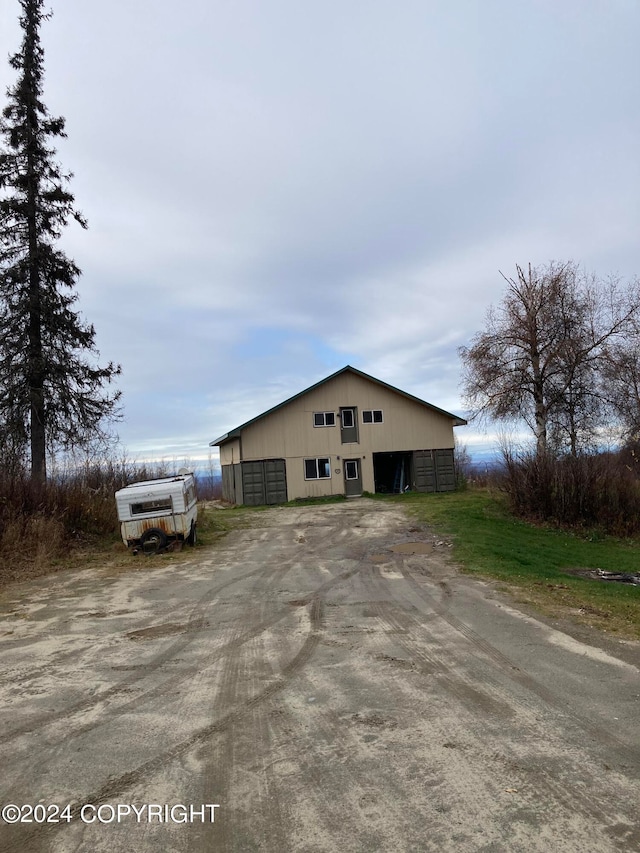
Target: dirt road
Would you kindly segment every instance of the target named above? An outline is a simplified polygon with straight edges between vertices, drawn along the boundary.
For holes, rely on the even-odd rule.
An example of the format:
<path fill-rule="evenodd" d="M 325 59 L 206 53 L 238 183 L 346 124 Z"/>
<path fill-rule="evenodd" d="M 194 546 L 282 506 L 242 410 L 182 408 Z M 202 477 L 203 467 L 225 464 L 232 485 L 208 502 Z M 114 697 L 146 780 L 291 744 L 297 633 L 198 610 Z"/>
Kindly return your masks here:
<path fill-rule="evenodd" d="M 395 505 L 362 499 L 344 504 L 276 509 L 254 514 L 252 528 L 235 530 L 216 546 L 184 553 L 184 559 L 132 558 L 132 571 L 67 573 L 13 588 L 0 602 L 0 800 L 4 804 L 72 805 L 56 822 L 0 824 L 0 851 L 278 851 L 527 851 L 592 853 L 640 849 L 640 651 L 630 643 L 613 650 L 585 644 L 512 608 L 488 586 L 459 575 L 447 561 L 448 547 L 414 524 Z M 139 811 L 144 804 L 196 807 L 196 813 Z"/>

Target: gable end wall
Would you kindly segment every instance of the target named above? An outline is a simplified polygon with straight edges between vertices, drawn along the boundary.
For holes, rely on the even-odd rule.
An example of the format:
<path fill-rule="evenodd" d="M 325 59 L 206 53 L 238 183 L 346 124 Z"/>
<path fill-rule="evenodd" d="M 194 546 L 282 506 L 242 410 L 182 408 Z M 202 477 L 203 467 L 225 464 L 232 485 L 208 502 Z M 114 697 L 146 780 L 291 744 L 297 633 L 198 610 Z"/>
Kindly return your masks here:
<path fill-rule="evenodd" d="M 241 443 L 236 439 L 221 446 L 221 465 L 228 465 L 243 461 L 285 458 L 288 499 L 336 494 L 344 494 L 343 460 L 353 458 L 360 460 L 364 490 L 373 492 L 375 488 L 373 472 L 373 453 L 454 448 L 453 423 L 450 418 L 355 374 L 345 373 L 301 396 L 243 429 Z M 342 444 L 337 414 L 341 407 L 356 407 L 358 419 L 358 443 Z M 331 461 L 331 479 L 304 480 L 304 458 L 330 457 Z M 336 412 L 336 427 L 313 427 L 313 413 L 331 411 Z M 382 409 L 384 421 L 380 424 L 362 424 L 363 409 Z"/>

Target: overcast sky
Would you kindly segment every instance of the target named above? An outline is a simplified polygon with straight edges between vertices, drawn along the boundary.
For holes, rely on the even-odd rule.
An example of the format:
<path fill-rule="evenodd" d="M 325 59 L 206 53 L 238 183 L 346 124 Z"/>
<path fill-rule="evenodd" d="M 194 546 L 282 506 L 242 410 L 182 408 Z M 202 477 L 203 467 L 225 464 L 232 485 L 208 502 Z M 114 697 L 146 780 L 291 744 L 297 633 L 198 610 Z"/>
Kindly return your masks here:
<path fill-rule="evenodd" d="M 84 271 L 79 286 L 81 312 L 95 325 L 102 361 L 121 362 L 124 420 L 117 429 L 131 458 L 206 458 L 209 441 L 348 364 L 452 412 L 461 413 L 459 347 L 482 327 L 486 310 L 505 290 L 499 270 L 512 275 L 515 265 L 572 259 L 602 277 L 614 274 L 626 281 L 640 273 L 640 177 L 639 162 L 640 4 L 635 0 L 241 0 L 108 0 L 50 0 L 54 16 L 42 29 L 46 71 L 44 100 L 52 114 L 66 116 L 68 139 L 58 144 L 59 160 L 74 175 L 71 188 L 90 228 L 68 227 L 61 244 Z M 18 0 L 0 0 L 0 85 L 3 92 L 15 78 L 5 59 L 21 44 Z M 474 454 L 479 430 L 469 427 L 456 430 Z"/>

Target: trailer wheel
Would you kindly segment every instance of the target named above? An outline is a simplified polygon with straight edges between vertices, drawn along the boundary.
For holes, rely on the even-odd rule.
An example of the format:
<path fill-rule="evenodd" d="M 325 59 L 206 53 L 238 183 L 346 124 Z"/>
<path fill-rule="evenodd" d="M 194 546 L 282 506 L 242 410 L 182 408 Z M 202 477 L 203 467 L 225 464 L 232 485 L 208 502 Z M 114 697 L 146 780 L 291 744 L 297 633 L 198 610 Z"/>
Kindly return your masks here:
<path fill-rule="evenodd" d="M 144 532 L 140 538 L 140 543 L 144 551 L 148 553 L 156 553 L 165 548 L 167 544 L 167 537 L 163 530 L 156 528 L 150 528 Z"/>
<path fill-rule="evenodd" d="M 196 522 L 192 521 L 191 525 L 190 532 L 186 540 L 189 545 L 195 546 L 197 539 L 197 526 Z"/>

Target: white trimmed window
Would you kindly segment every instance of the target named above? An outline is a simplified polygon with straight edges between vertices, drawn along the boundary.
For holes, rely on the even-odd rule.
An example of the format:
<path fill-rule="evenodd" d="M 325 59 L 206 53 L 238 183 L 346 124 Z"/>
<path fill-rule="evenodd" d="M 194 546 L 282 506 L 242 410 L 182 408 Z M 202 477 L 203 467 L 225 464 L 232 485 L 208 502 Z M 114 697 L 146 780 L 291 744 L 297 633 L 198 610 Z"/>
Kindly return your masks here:
<path fill-rule="evenodd" d="M 347 480 L 357 480 L 359 475 L 358 474 L 358 464 L 357 460 L 347 460 L 345 463 L 345 476 Z"/>
<path fill-rule="evenodd" d="M 342 426 L 344 428 L 354 428 L 354 410 L 349 408 L 341 410 Z"/>
<path fill-rule="evenodd" d="M 315 412 L 313 416 L 313 423 L 314 427 L 331 427 L 335 426 L 336 421 L 334 412 Z"/>
<path fill-rule="evenodd" d="M 330 458 L 312 458 L 304 460 L 305 476 L 305 480 L 322 479 L 331 479 Z"/>
<path fill-rule="evenodd" d="M 382 410 L 363 410 L 362 415 L 363 423 L 383 423 L 383 414 Z"/>

